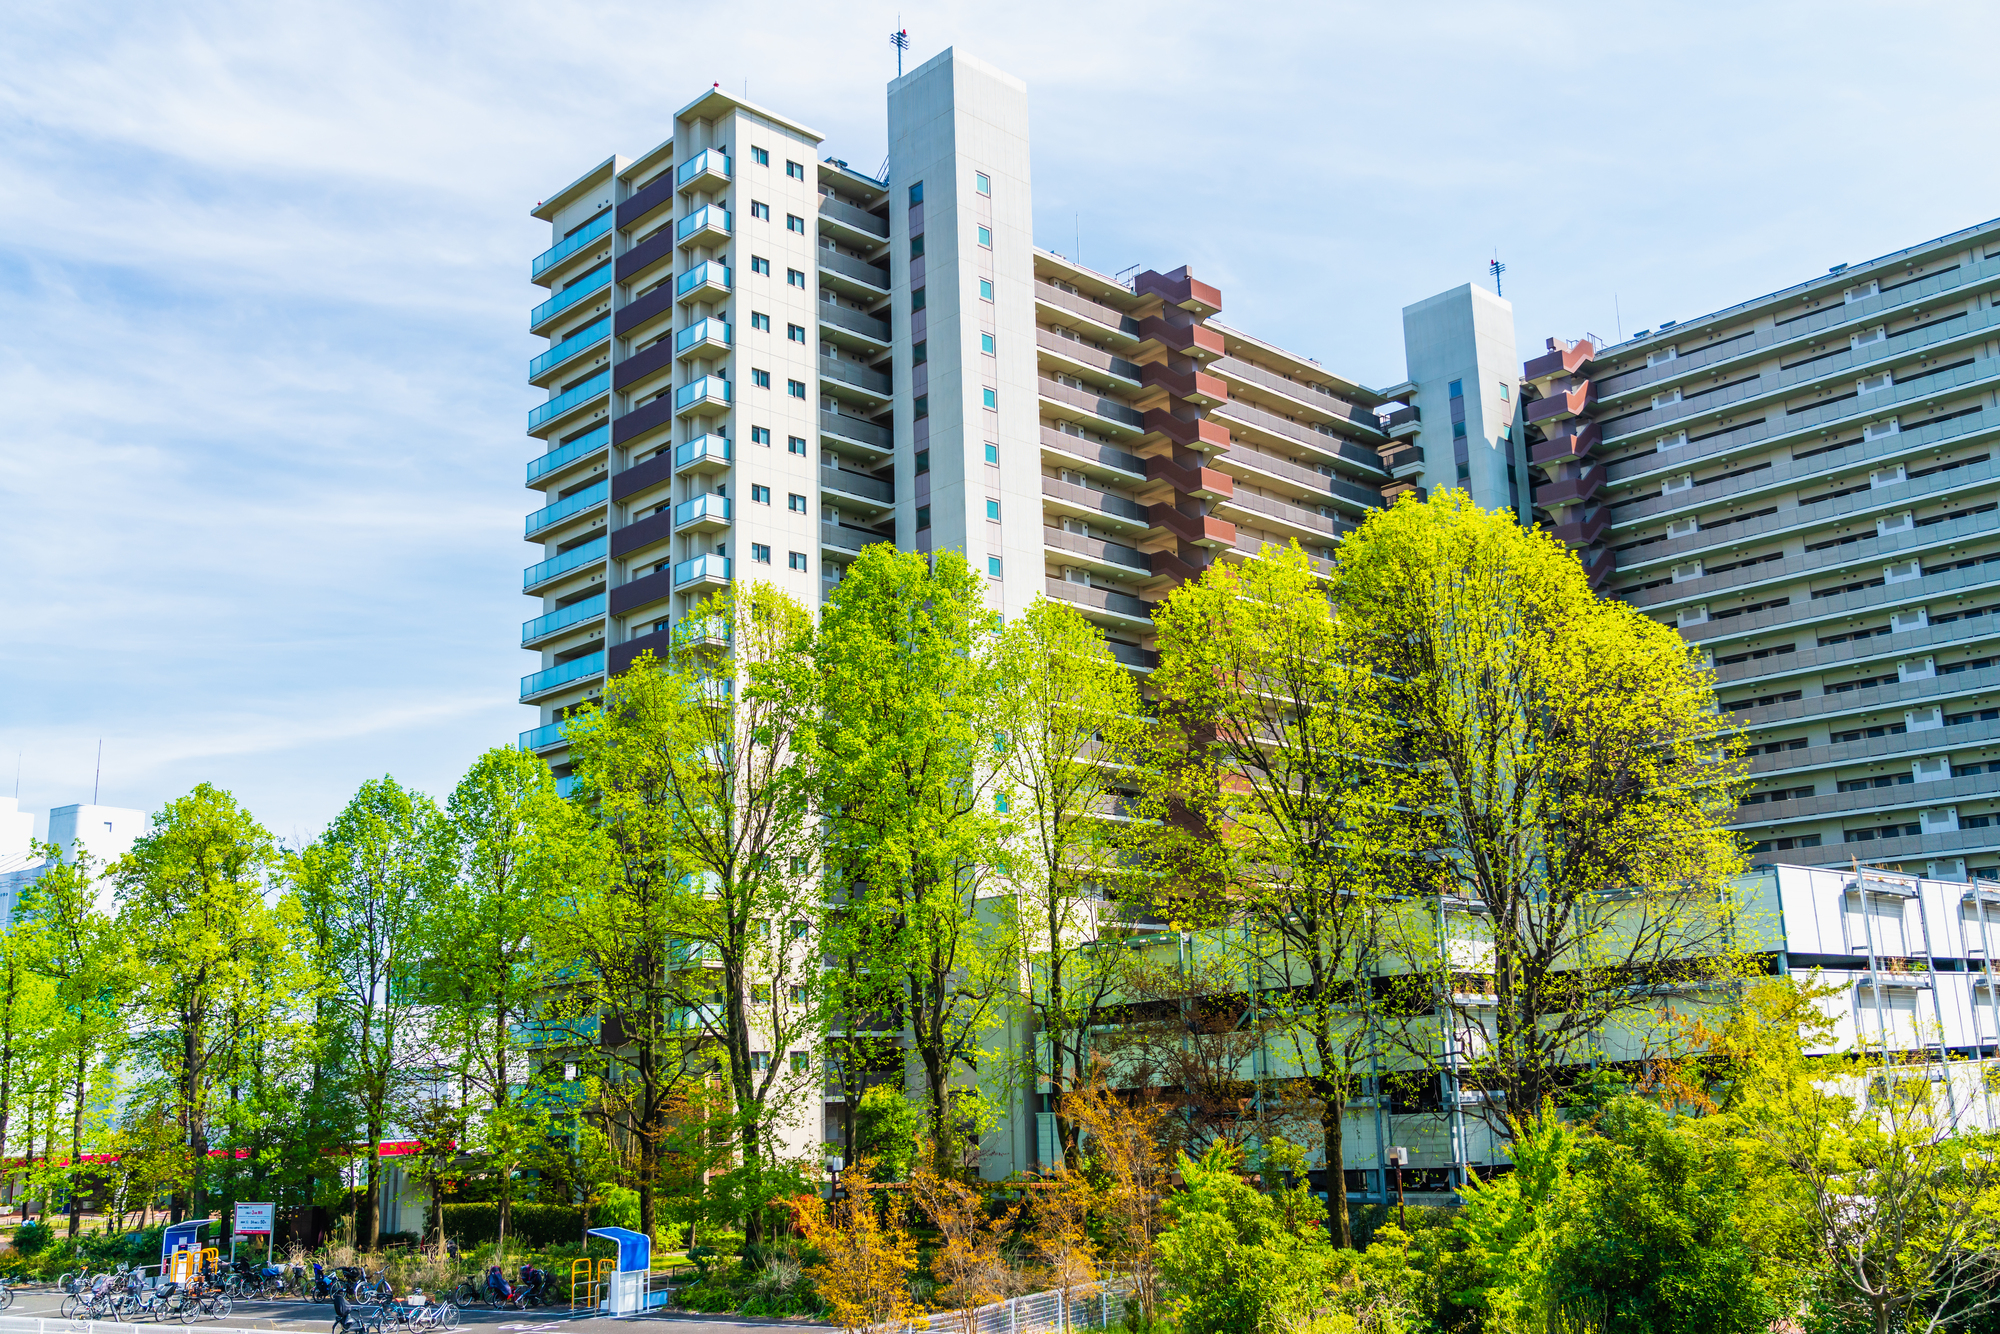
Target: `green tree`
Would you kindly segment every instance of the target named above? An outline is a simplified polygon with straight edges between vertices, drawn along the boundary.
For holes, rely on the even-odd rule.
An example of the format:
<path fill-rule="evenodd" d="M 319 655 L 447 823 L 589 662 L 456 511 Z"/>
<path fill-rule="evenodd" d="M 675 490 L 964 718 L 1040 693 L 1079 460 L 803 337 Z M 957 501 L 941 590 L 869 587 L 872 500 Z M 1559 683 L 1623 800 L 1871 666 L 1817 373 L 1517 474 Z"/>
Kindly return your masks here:
<path fill-rule="evenodd" d="M 819 908 L 811 735 L 815 689 L 810 652 L 813 619 L 802 605 L 770 585 L 756 584 L 707 602 L 687 620 L 665 660 L 648 654 L 608 684 L 600 706 L 587 706 L 568 723 L 573 768 L 600 821 L 626 855 L 619 862 L 656 880 L 660 920 L 675 953 L 663 977 L 664 997 L 685 1040 L 721 1054 L 731 1100 L 728 1142 L 748 1180 L 760 1180 L 776 1146 L 775 1125 L 787 1112 L 818 1103 L 818 1087 L 789 1057 L 805 1052 L 819 1025 Z M 653 1169 L 639 1185 L 647 1224 L 651 1228 Z M 745 1220 L 753 1242 L 763 1226 L 759 1209 Z"/>
<path fill-rule="evenodd" d="M 832 884 L 845 888 L 836 950 L 862 951 L 872 961 L 841 1005 L 851 1013 L 894 1005 L 922 1073 L 936 1152 L 944 1158 L 964 1149 L 950 1089 L 954 1076 L 979 1071 L 985 1035 L 1000 1024 L 1018 972 L 1009 911 L 997 910 L 1012 833 L 1011 791 L 997 762 L 1005 724 L 1004 685 L 994 650 L 995 617 L 984 606 L 980 579 L 956 552 L 927 556 L 878 545 L 865 549 L 836 587 L 822 617 L 817 652 L 822 708 L 818 748 L 830 836 L 827 858 Z"/>
<path fill-rule="evenodd" d="M 880 1083 L 868 1089 L 860 1098 L 854 1138 L 849 1152 L 856 1160 L 867 1159 L 881 1182 L 909 1180 L 924 1136 L 926 1114 L 908 1100 L 900 1086 Z"/>
<path fill-rule="evenodd" d="M 1397 916 L 1396 950 L 1428 979 L 1430 1004 L 1411 1003 L 1397 1032 L 1410 1055 L 1457 1072 L 1445 1102 L 1456 1107 L 1461 1086 L 1486 1091 L 1481 1113 L 1505 1134 L 1505 1109 L 1535 1107 L 1606 1050 L 1617 1060 L 1649 1055 L 1660 1046 L 1663 1000 L 1741 973 L 1729 880 L 1742 862 L 1729 821 L 1743 769 L 1741 739 L 1715 712 L 1711 677 L 1692 644 L 1633 609 L 1595 597 L 1575 557 L 1547 535 L 1522 529 L 1509 511 L 1483 511 L 1456 491 L 1374 513 L 1341 546 L 1335 581 L 1340 616 L 1355 622 L 1380 685 L 1379 709 L 1398 723 L 1400 843 L 1424 855 L 1398 858 L 1397 888 L 1412 895 L 1412 909 Z"/>
<path fill-rule="evenodd" d="M 1076 1154 L 1076 1125 L 1063 1111 L 1061 1095 L 1088 1079 L 1088 1033 L 1103 1022 L 1122 975 L 1120 950 L 1103 948 L 1102 931 L 1116 912 L 1106 893 L 1121 887 L 1122 824 L 1134 780 L 1129 770 L 1143 711 L 1132 673 L 1113 658 L 1101 632 L 1065 605 L 1040 598 L 1002 632 L 997 669 L 1002 682 L 1001 781 L 1011 794 L 1020 832 L 1010 864 L 1016 921 L 1011 929 L 1027 960 L 1025 1001 L 1041 1040 L 1029 1057 L 1029 1085 L 1046 1080 L 1055 1095 L 1059 1151 L 1072 1162 Z"/>
<path fill-rule="evenodd" d="M 1159 1269 L 1174 1294 L 1173 1314 L 1183 1334 L 1272 1334 L 1301 1327 L 1329 1306 L 1338 1255 L 1323 1229 L 1307 1221 L 1312 1210 L 1303 1183 L 1267 1195 L 1244 1180 L 1239 1150 L 1217 1143 L 1197 1161 L 1182 1155 L 1179 1164 L 1187 1186 L 1165 1204 L 1173 1223 L 1158 1239 Z"/>
<path fill-rule="evenodd" d="M 1157 699 L 1149 812 L 1161 821 L 1156 844 L 1165 873 L 1178 889 L 1177 915 L 1194 925 L 1240 926 L 1245 980 L 1272 1028 L 1286 1037 L 1319 1109 L 1334 1239 L 1351 1245 L 1342 1148 L 1345 1113 L 1356 1061 L 1373 1034 L 1367 1003 L 1380 930 L 1383 876 L 1400 852 L 1390 784 L 1396 735 L 1382 710 L 1381 683 L 1367 661 L 1369 646 L 1349 619 L 1338 616 L 1328 590 L 1295 542 L 1269 559 L 1211 566 L 1199 582 L 1178 588 L 1156 615 L 1161 659 L 1150 681 Z"/>
<path fill-rule="evenodd" d="M 365 782 L 320 839 L 301 851 L 297 872 L 302 908 L 326 927 L 318 970 L 330 992 L 332 1017 L 345 1050 L 338 1053 L 354 1098 L 365 1143 L 366 1192 L 357 1200 L 356 1244 L 371 1251 L 378 1241 L 382 1138 L 412 1076 L 430 1073 L 412 1066 L 412 1049 L 425 1001 L 420 968 L 447 907 L 454 874 L 454 850 L 444 816 L 429 798 L 386 777 Z"/>
<path fill-rule="evenodd" d="M 271 836 L 225 791 L 204 783 L 153 815 L 151 826 L 113 870 L 119 914 L 116 934 L 129 945 L 132 967 L 131 1003 L 143 1059 L 154 1073 L 179 1125 L 189 1175 L 176 1190 L 172 1208 L 175 1219 L 201 1211 L 219 1075 L 242 1044 L 245 1020 L 279 997 L 310 995 L 314 985 L 264 900 L 267 879 L 278 857 Z"/>

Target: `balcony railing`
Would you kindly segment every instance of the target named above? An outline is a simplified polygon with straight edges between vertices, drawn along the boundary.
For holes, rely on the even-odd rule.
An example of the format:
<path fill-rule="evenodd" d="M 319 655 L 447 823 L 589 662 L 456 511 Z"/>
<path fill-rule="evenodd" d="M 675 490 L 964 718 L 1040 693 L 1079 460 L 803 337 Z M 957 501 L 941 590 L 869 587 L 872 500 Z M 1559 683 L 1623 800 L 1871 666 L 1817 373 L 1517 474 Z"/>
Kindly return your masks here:
<path fill-rule="evenodd" d="M 547 614 L 524 622 L 522 628 L 522 642 L 523 648 L 558 631 L 603 616 L 606 604 L 606 596 L 600 593 Z"/>
<path fill-rule="evenodd" d="M 552 398 L 530 410 L 527 429 L 531 431 L 598 396 L 608 392 L 611 376 L 608 368 L 571 389 Z"/>
<path fill-rule="evenodd" d="M 890 289 L 891 283 L 887 270 L 867 261 L 845 255 L 822 245 L 818 251 L 819 266 L 822 270 L 842 275 L 885 292 Z"/>
<path fill-rule="evenodd" d="M 677 411 L 684 411 L 702 404 L 727 405 L 733 400 L 730 382 L 716 375 L 706 375 L 676 390 L 674 402 Z"/>
<path fill-rule="evenodd" d="M 683 274 L 676 282 L 676 296 L 683 296 L 704 286 L 715 286 L 725 290 L 732 288 L 732 273 L 730 268 L 716 261 L 705 261 Z"/>
<path fill-rule="evenodd" d="M 675 505 L 674 511 L 674 524 L 677 529 L 700 522 L 709 527 L 726 526 L 732 521 L 731 501 L 726 497 L 710 493 L 706 493 Z"/>
<path fill-rule="evenodd" d="M 609 479 L 607 478 L 553 503 L 526 516 L 526 535 L 530 536 L 560 521 L 604 502 L 609 495 Z"/>
<path fill-rule="evenodd" d="M 840 222 L 853 229 L 883 240 L 889 239 L 889 227 L 888 220 L 828 196 L 821 195 L 819 212 L 822 217 Z"/>
<path fill-rule="evenodd" d="M 716 205 L 706 205 L 681 219 L 676 226 L 676 241 L 684 241 L 702 232 L 712 232 L 721 235 L 731 234 L 733 227 L 733 216 L 729 211 Z"/>
<path fill-rule="evenodd" d="M 554 315 L 609 285 L 612 280 L 613 270 L 611 262 L 607 261 L 584 275 L 550 299 L 531 310 L 530 327 L 535 328 Z"/>
<path fill-rule="evenodd" d="M 845 413 L 822 410 L 819 415 L 820 429 L 824 432 L 886 450 L 892 447 L 892 435 L 889 429 Z"/>
<path fill-rule="evenodd" d="M 728 645 L 733 639 L 732 628 L 726 620 L 713 617 L 696 617 L 681 620 L 675 624 L 672 631 L 673 641 L 677 647 L 689 647 L 701 645 L 723 647 Z"/>
<path fill-rule="evenodd" d="M 676 334 L 674 345 L 677 355 L 704 343 L 712 343 L 721 347 L 728 347 L 732 341 L 732 330 L 730 325 L 721 319 L 705 318 Z"/>
<path fill-rule="evenodd" d="M 578 230 L 538 256 L 531 262 L 531 278 L 538 277 L 552 267 L 608 232 L 613 222 L 613 210 L 607 209 Z"/>
<path fill-rule="evenodd" d="M 610 332 L 611 320 L 608 316 L 585 326 L 531 360 L 529 370 L 530 379 L 537 377 L 545 371 L 566 361 L 607 338 Z"/>
<path fill-rule="evenodd" d="M 610 438 L 610 425 L 607 423 L 531 461 L 527 464 L 526 481 L 531 484 L 540 478 L 596 451 L 605 448 Z"/>
<path fill-rule="evenodd" d="M 885 397 L 892 393 L 892 377 L 836 356 L 824 355 L 819 358 L 820 373 L 824 376 Z"/>
<path fill-rule="evenodd" d="M 733 163 L 730 157 L 714 150 L 705 150 L 680 165 L 676 172 L 676 186 L 686 186 L 703 176 L 714 176 L 725 180 L 731 177 Z"/>
<path fill-rule="evenodd" d="M 819 317 L 822 322 L 857 334 L 879 343 L 890 343 L 892 335 L 889 323 L 835 302 L 822 300 L 818 305 Z"/>
<path fill-rule="evenodd" d="M 563 742 L 563 722 L 556 722 L 525 731 L 519 734 L 518 749 L 532 752 L 550 748 Z"/>
<path fill-rule="evenodd" d="M 524 569 L 524 591 L 528 591 L 557 577 L 604 558 L 608 549 L 608 537 L 598 537 L 575 548 L 532 566 Z"/>
<path fill-rule="evenodd" d="M 894 501 L 894 487 L 890 481 L 827 465 L 823 466 L 821 475 L 823 488 L 887 504 Z"/>
<path fill-rule="evenodd" d="M 520 697 L 523 702 L 579 680 L 603 674 L 605 658 L 602 650 L 522 678 Z"/>
<path fill-rule="evenodd" d="M 676 470 L 702 465 L 717 467 L 728 467 L 732 458 L 731 442 L 725 437 L 712 433 L 708 433 L 677 446 L 674 456 Z"/>
<path fill-rule="evenodd" d="M 731 576 L 730 558 L 712 553 L 707 553 L 679 563 L 674 568 L 674 585 L 678 588 L 701 582 L 727 582 Z"/>

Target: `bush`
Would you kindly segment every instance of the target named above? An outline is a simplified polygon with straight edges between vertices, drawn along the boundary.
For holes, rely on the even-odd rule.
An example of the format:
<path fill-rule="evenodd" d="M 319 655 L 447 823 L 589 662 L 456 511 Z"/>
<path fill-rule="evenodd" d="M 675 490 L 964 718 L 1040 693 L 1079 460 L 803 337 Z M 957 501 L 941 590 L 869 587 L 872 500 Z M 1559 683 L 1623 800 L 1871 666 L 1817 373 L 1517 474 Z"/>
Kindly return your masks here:
<path fill-rule="evenodd" d="M 20 1225 L 15 1232 L 13 1242 L 15 1250 L 23 1256 L 33 1256 L 48 1246 L 54 1237 L 53 1230 L 46 1222 L 39 1220 L 28 1220 Z"/>
<path fill-rule="evenodd" d="M 531 1247 L 576 1242 L 582 1237 L 583 1211 L 573 1206 L 515 1203 L 511 1209 L 509 1239 Z M 444 1206 L 445 1233 L 466 1247 L 494 1241 L 499 1237 L 499 1209 L 496 1203 L 449 1203 Z"/>

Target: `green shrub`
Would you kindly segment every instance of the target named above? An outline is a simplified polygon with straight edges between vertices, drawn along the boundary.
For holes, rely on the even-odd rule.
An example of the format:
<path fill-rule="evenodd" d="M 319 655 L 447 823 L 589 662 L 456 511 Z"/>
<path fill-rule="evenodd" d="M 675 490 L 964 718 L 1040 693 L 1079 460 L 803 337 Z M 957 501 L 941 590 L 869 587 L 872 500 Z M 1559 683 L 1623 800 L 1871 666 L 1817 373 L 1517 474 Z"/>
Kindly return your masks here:
<path fill-rule="evenodd" d="M 526 1246 L 542 1246 L 576 1242 L 582 1237 L 583 1211 L 573 1206 L 515 1203 L 511 1209 L 509 1241 Z M 461 1203 L 444 1205 L 444 1232 L 465 1247 L 496 1241 L 499 1234 L 499 1209 L 496 1203 Z"/>
<path fill-rule="evenodd" d="M 13 1240 L 15 1250 L 24 1256 L 33 1256 L 47 1247 L 53 1239 L 53 1231 L 46 1222 L 39 1220 L 28 1220 L 17 1228 Z"/>

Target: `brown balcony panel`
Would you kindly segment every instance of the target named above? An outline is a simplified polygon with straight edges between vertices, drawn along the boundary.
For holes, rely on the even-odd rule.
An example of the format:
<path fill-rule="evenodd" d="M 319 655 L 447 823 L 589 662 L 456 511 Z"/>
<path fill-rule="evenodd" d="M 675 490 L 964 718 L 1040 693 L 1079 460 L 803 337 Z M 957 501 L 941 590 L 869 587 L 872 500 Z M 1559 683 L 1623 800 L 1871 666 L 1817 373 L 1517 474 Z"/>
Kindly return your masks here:
<path fill-rule="evenodd" d="M 1559 525 L 1552 530 L 1557 539 L 1573 547 L 1589 546 L 1597 541 L 1609 525 L 1610 513 L 1606 508 L 1596 507 L 1581 517 Z"/>
<path fill-rule="evenodd" d="M 614 474 L 612 480 L 612 496 L 614 500 L 622 500 L 660 482 L 671 479 L 674 474 L 672 449 L 666 449 L 637 465 Z"/>
<path fill-rule="evenodd" d="M 1139 337 L 1139 323 L 1129 315 L 1084 295 L 1064 291 L 1043 279 L 1037 278 L 1034 285 L 1034 294 L 1036 299 L 1085 317 L 1109 329 L 1133 338 Z"/>
<path fill-rule="evenodd" d="M 1071 583 L 1059 578 L 1045 578 L 1045 591 L 1049 597 L 1089 609 L 1097 609 L 1139 619 L 1149 619 L 1155 604 L 1112 590 Z"/>
<path fill-rule="evenodd" d="M 675 309 L 672 283 L 668 282 L 616 311 L 614 315 L 614 331 L 622 337 L 664 313 L 670 313 Z"/>
<path fill-rule="evenodd" d="M 656 630 L 610 647 L 607 652 L 607 667 L 609 674 L 616 675 L 626 671 L 640 655 L 649 651 L 657 658 L 663 661 L 669 657 L 672 637 L 672 630 Z"/>
<path fill-rule="evenodd" d="M 664 173 L 653 183 L 618 205 L 616 223 L 619 228 L 627 228 L 642 220 L 657 209 L 671 202 L 674 196 L 673 173 L 671 169 Z"/>
<path fill-rule="evenodd" d="M 674 359 L 672 338 L 663 338 L 657 343 L 617 364 L 613 374 L 613 385 L 621 390 L 650 374 L 672 366 Z"/>
<path fill-rule="evenodd" d="M 1218 377 L 1199 371 L 1179 372 L 1157 363 L 1150 363 L 1141 368 L 1141 383 L 1147 386 L 1164 388 L 1175 397 L 1205 406 L 1214 406 L 1227 400 L 1229 396 L 1226 384 Z"/>
<path fill-rule="evenodd" d="M 1190 446 L 1198 441 L 1212 448 L 1225 449 L 1229 446 L 1231 438 L 1227 428 L 1220 423 L 1205 419 L 1179 417 L 1165 409 L 1156 408 L 1145 411 L 1142 427 L 1150 434 L 1157 433 L 1181 445 Z"/>
<path fill-rule="evenodd" d="M 1135 455 L 1111 445 L 1061 431 L 1044 425 L 1041 429 L 1041 440 L 1043 445 L 1084 460 L 1096 462 L 1106 467 L 1141 476 L 1145 475 L 1145 463 Z"/>
<path fill-rule="evenodd" d="M 1578 553 L 1583 565 L 1591 588 L 1596 591 L 1615 569 L 1615 554 L 1610 548 L 1598 547 Z"/>
<path fill-rule="evenodd" d="M 1134 278 L 1133 291 L 1140 296 L 1157 295 L 1169 304 L 1205 316 L 1220 312 L 1222 305 L 1219 289 L 1194 279 L 1187 266 L 1163 275 L 1149 269 Z"/>
<path fill-rule="evenodd" d="M 642 576 L 611 590 L 609 600 L 610 609 L 613 614 L 622 615 L 669 599 L 673 590 L 671 568 Z"/>
<path fill-rule="evenodd" d="M 628 282 L 656 264 L 671 261 L 675 253 L 673 229 L 668 226 L 616 259 L 615 278 L 620 282 Z"/>
<path fill-rule="evenodd" d="M 1592 500 L 1605 479 L 1607 470 L 1603 464 L 1594 462 L 1578 476 L 1545 484 L 1534 491 L 1535 504 L 1550 506 L 1574 504 Z"/>
<path fill-rule="evenodd" d="M 614 532 L 611 536 L 610 551 L 615 558 L 672 536 L 673 516 L 670 509 L 649 516 Z"/>
<path fill-rule="evenodd" d="M 1385 430 L 1392 431 L 1405 425 L 1419 423 L 1421 419 L 1420 409 L 1413 404 L 1393 411 L 1380 420 Z"/>
<path fill-rule="evenodd" d="M 1185 467 L 1165 458 L 1150 457 L 1145 460 L 1146 474 L 1149 480 L 1165 480 L 1179 492 L 1205 499 L 1227 499 L 1235 494 L 1234 479 L 1226 474 L 1207 467 Z"/>
<path fill-rule="evenodd" d="M 1551 437 L 1544 443 L 1536 446 L 1532 452 L 1532 461 L 1539 465 L 1546 465 L 1569 459 L 1587 458 L 1601 439 L 1601 428 L 1596 421 L 1588 419 L 1574 419 L 1569 425 L 1570 429 Z"/>
<path fill-rule="evenodd" d="M 670 424 L 673 420 L 673 394 L 669 392 L 659 398 L 617 419 L 613 427 L 613 443 L 619 443 L 661 426 Z"/>
<path fill-rule="evenodd" d="M 1399 479 L 1384 485 L 1380 490 L 1385 505 L 1392 505 L 1404 494 L 1412 495 L 1418 503 L 1422 503 L 1427 499 L 1427 489 L 1411 479 Z"/>
<path fill-rule="evenodd" d="M 1593 380 L 1565 390 L 1556 390 L 1541 399 L 1527 405 L 1525 414 L 1528 421 L 1536 423 L 1583 415 L 1596 401 L 1596 388 Z"/>
<path fill-rule="evenodd" d="M 1525 362 L 1523 369 L 1523 378 L 1532 381 L 1547 379 L 1559 375 L 1575 375 L 1593 360 L 1597 350 L 1589 339 L 1570 344 L 1555 338 L 1547 338 L 1544 343 L 1550 350 L 1544 355 Z"/>
<path fill-rule="evenodd" d="M 1150 553 L 1151 572 L 1155 578 L 1173 578 L 1178 584 L 1198 581 L 1202 570 L 1175 553 L 1165 552 Z"/>
<path fill-rule="evenodd" d="M 1236 539 L 1235 524 L 1212 515 L 1190 515 L 1162 502 L 1147 507 L 1147 518 L 1151 527 L 1164 529 L 1182 540 L 1199 545 L 1227 547 L 1233 545 Z"/>
<path fill-rule="evenodd" d="M 1160 315 L 1151 315 L 1139 321 L 1139 331 L 1141 339 L 1158 342 L 1171 351 L 1198 358 L 1213 358 L 1225 355 L 1226 345 L 1222 333 L 1193 320 L 1176 321 Z"/>

